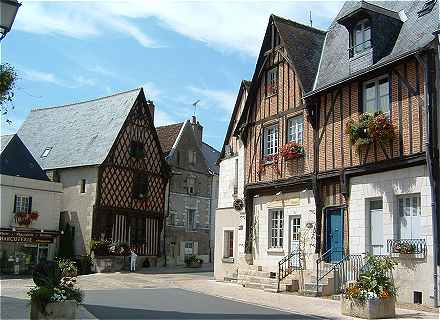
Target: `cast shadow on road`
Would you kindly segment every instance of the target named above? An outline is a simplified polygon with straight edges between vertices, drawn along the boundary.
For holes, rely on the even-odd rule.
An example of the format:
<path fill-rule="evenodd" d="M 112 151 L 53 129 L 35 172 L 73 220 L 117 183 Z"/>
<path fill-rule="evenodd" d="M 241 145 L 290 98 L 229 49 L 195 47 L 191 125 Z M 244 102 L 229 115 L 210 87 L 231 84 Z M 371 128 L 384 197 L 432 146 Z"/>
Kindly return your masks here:
<path fill-rule="evenodd" d="M 25 319 L 29 318 L 30 306 L 30 300 L 26 299 L 14 298 L 16 297 L 0 296 L 0 319 Z"/>
<path fill-rule="evenodd" d="M 307 318 L 307 316 L 288 313 L 282 313 L 282 312 L 271 314 L 230 314 L 208 313 L 188 313 L 173 311 L 166 311 L 142 309 L 121 308 L 98 305 L 84 305 L 87 310 L 99 319 L 230 319 L 228 320 L 237 319 L 252 319 L 256 320 L 261 319 L 268 320 L 266 319 L 276 320 L 299 319 L 321 319 L 315 316 Z M 323 319 L 330 319 L 328 318 L 320 318 Z"/>

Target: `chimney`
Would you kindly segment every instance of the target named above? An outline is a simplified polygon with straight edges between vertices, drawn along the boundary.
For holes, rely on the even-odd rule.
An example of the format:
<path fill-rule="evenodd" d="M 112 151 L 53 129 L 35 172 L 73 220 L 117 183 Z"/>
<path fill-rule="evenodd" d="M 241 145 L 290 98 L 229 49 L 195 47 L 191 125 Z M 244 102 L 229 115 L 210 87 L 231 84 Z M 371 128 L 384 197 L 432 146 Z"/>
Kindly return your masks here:
<path fill-rule="evenodd" d="M 149 100 L 146 101 L 146 102 L 149 109 L 150 114 L 153 122 L 154 124 L 154 119 L 155 107 L 153 101 Z"/>
<path fill-rule="evenodd" d="M 198 121 L 197 121 L 195 116 L 192 116 L 192 118 L 191 125 L 196 139 L 197 143 L 199 146 L 200 147 L 202 143 L 203 131 L 203 125 L 202 127 Z"/>

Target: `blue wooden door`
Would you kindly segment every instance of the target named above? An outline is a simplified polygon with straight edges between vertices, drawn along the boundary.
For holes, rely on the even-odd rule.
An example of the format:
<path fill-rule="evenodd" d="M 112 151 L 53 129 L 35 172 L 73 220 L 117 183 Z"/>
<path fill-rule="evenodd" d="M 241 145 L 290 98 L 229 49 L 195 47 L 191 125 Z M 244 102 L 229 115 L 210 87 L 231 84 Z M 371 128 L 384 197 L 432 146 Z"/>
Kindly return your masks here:
<path fill-rule="evenodd" d="M 343 256 L 343 208 L 337 208 L 335 209 L 327 209 L 326 214 L 327 219 L 326 238 L 326 248 L 331 250 L 329 258 L 330 262 L 336 262 L 341 260 Z"/>

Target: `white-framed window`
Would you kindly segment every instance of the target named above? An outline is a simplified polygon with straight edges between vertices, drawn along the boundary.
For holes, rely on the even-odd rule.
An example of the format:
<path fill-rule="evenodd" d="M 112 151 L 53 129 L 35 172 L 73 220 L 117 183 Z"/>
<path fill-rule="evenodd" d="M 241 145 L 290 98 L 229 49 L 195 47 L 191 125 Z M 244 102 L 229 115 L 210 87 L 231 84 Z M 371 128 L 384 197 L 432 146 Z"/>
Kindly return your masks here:
<path fill-rule="evenodd" d="M 232 230 L 225 230 L 224 233 L 224 244 L 223 257 L 226 258 L 232 258 L 234 255 L 234 231 Z"/>
<path fill-rule="evenodd" d="M 388 76 L 384 76 L 368 81 L 364 82 L 363 87 L 363 106 L 364 112 L 374 113 L 378 111 L 381 111 L 385 113 L 389 113 L 390 109 L 389 102 L 389 81 Z"/>
<path fill-rule="evenodd" d="M 304 132 L 303 125 L 303 116 L 298 116 L 290 118 L 289 118 L 287 122 L 288 132 L 288 137 L 287 135 L 288 142 L 295 142 L 299 144 L 303 144 L 303 130 Z"/>
<path fill-rule="evenodd" d="M 273 210 L 269 210 L 269 248 L 282 248 L 283 246 L 284 221 L 284 217 L 283 210 L 281 209 L 271 209 Z"/>
<path fill-rule="evenodd" d="M 187 209 L 187 218 L 186 229 L 187 231 L 191 231 L 195 230 L 195 209 Z"/>
<path fill-rule="evenodd" d="M 276 67 L 273 68 L 267 71 L 266 86 L 266 96 L 269 96 L 277 93 L 278 85 L 278 68 Z"/>
<path fill-rule="evenodd" d="M 185 241 L 184 251 L 185 255 L 193 255 L 194 251 L 194 243 L 191 241 Z"/>
<path fill-rule="evenodd" d="M 27 212 L 31 211 L 31 197 L 27 196 L 20 195 L 16 195 L 15 198 L 14 208 L 14 212 L 19 213 Z"/>
<path fill-rule="evenodd" d="M 264 128 L 264 130 L 263 149 L 264 153 L 265 156 L 277 154 L 278 152 L 278 124 L 270 126 Z"/>
<path fill-rule="evenodd" d="M 352 56 L 360 53 L 371 47 L 371 28 L 369 19 L 363 19 L 356 24 L 353 29 L 352 34 Z"/>
<path fill-rule="evenodd" d="M 195 189 L 196 179 L 195 177 L 188 177 L 187 180 L 187 193 L 189 194 L 193 194 L 195 193 Z"/>
<path fill-rule="evenodd" d="M 421 218 L 420 199 L 420 195 L 405 195 L 397 198 L 398 206 L 398 211 L 399 233 L 399 239 L 421 239 Z"/>
<path fill-rule="evenodd" d="M 188 161 L 189 163 L 194 165 L 196 164 L 196 160 L 197 156 L 196 155 L 196 151 L 189 150 L 188 153 Z"/>
<path fill-rule="evenodd" d="M 52 149 L 52 147 L 49 147 L 45 148 L 45 149 L 41 155 L 41 158 L 43 158 L 47 157 Z"/>

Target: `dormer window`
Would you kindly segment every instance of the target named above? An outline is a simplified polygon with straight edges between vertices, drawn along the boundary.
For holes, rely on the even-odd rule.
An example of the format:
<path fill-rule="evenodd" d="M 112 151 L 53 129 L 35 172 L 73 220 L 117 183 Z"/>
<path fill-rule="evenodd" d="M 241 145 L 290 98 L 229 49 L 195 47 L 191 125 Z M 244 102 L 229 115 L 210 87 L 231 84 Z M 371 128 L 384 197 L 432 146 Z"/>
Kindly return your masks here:
<path fill-rule="evenodd" d="M 371 47 L 371 27 L 369 19 L 364 19 L 356 23 L 352 31 L 351 39 L 352 39 L 351 45 L 350 56 L 352 57 L 357 55 L 363 52 Z"/>

